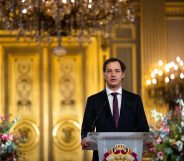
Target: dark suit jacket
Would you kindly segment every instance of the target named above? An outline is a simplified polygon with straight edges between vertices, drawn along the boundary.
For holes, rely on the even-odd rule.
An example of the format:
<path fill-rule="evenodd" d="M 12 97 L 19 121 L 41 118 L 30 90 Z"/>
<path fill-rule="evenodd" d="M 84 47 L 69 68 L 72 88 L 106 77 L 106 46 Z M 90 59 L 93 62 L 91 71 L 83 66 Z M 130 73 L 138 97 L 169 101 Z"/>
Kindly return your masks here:
<path fill-rule="evenodd" d="M 86 137 L 88 132 L 90 132 L 94 131 L 95 126 L 96 128 L 96 132 L 147 132 L 150 130 L 149 129 L 142 102 L 141 98 L 137 95 L 129 92 L 123 89 L 122 92 L 122 97 L 120 115 L 118 128 L 115 127 L 115 122 L 113 116 L 111 112 L 106 90 L 104 90 L 94 95 L 90 96 L 87 100 L 87 102 L 83 120 L 82 127 L 81 136 L 82 138 Z M 95 151 L 93 154 L 93 161 L 98 161 L 98 153 Z"/>

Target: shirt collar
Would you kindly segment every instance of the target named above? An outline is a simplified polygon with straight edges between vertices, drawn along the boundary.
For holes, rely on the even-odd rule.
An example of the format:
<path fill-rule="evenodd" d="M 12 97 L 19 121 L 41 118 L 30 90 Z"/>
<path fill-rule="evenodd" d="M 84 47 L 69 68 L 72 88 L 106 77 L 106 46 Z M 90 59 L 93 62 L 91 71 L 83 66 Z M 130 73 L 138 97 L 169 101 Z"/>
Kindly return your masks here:
<path fill-rule="evenodd" d="M 118 90 L 114 91 L 113 91 L 106 86 L 106 89 L 107 95 L 111 95 L 109 94 L 116 92 L 121 95 L 122 93 L 122 88 L 121 86 Z"/>

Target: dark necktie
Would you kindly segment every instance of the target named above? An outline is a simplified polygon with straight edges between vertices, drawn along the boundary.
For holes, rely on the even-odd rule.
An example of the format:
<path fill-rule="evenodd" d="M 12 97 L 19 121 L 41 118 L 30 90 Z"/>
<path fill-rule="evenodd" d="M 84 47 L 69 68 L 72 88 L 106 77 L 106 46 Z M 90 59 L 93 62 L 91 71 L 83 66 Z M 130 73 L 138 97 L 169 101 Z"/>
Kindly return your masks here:
<path fill-rule="evenodd" d="M 115 121 L 116 127 L 117 128 L 118 128 L 119 114 L 118 103 L 117 94 L 119 93 L 114 92 L 116 93 L 111 93 L 111 94 L 113 97 L 113 116 Z"/>

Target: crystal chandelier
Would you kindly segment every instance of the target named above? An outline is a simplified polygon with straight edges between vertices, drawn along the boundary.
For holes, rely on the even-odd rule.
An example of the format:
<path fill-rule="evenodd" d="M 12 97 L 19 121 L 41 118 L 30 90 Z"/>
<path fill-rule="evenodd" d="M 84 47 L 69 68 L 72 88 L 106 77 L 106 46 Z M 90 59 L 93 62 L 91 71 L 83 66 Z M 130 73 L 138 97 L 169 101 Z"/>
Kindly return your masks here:
<path fill-rule="evenodd" d="M 28 36 L 36 40 L 40 40 L 44 37 L 56 36 L 59 31 L 59 35 L 66 36 L 70 36 L 89 37 L 95 35 L 98 31 L 102 31 L 104 33 L 108 32 L 108 27 L 114 23 L 120 23 L 129 21 L 133 22 L 135 17 L 133 7 L 130 5 L 129 0 L 0 0 L 0 30 L 8 30 L 12 32 L 16 31 L 18 39 L 22 36 Z"/>
<path fill-rule="evenodd" d="M 102 48 L 105 48 L 109 38 L 110 32 L 110 27 L 114 24 L 128 22 L 133 22 L 135 18 L 134 9 L 133 5 L 128 1 L 132 0 L 0 0 L 0 30 L 8 30 L 10 34 L 17 37 L 17 40 L 20 40 L 20 38 L 24 38 L 29 42 L 48 43 L 52 43 L 53 37 L 57 36 L 58 45 L 53 52 L 57 55 L 63 56 L 62 55 L 66 54 L 66 49 L 61 45 L 61 41 L 63 36 L 67 36 L 69 40 L 73 38 L 77 38 L 78 43 L 86 42 L 90 41 L 90 37 L 94 36 L 100 33 L 102 42 Z"/>
<path fill-rule="evenodd" d="M 172 61 L 165 65 L 163 65 L 163 61 L 159 60 L 158 65 L 151 73 L 150 79 L 149 79 L 146 81 L 148 93 L 149 96 L 155 100 L 155 103 L 162 103 L 164 102 L 170 104 L 174 99 L 178 97 L 180 98 L 184 98 L 184 62 L 179 56 L 178 58 L 177 56 L 176 61 Z"/>

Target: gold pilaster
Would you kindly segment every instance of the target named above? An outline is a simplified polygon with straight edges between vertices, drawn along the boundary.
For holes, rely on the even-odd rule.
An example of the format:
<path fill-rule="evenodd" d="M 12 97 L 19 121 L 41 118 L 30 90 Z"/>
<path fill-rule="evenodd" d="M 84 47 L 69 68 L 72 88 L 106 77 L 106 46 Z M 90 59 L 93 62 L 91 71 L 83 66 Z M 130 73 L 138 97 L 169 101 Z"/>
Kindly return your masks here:
<path fill-rule="evenodd" d="M 142 82 L 143 86 L 145 81 L 145 76 L 149 75 L 150 65 L 158 61 L 159 59 L 166 60 L 166 30 L 165 13 L 164 0 L 153 0 L 155 1 L 149 0 L 142 0 L 141 7 L 141 51 L 142 73 L 143 77 Z"/>
<path fill-rule="evenodd" d="M 99 85 L 98 84 L 98 71 L 96 67 L 98 67 L 98 56 L 99 52 L 97 48 L 97 42 L 96 38 L 92 38 L 92 42 L 87 46 L 86 51 L 85 64 L 86 68 L 85 75 L 86 84 L 85 88 L 86 96 L 92 95 L 93 94 L 97 92 L 98 90 Z"/>
<path fill-rule="evenodd" d="M 49 148 L 49 118 L 49 98 L 48 79 L 48 72 L 49 74 L 48 65 L 48 50 L 47 48 L 43 48 L 42 51 L 42 73 L 42 80 L 43 86 L 42 84 L 43 92 L 43 96 L 42 94 L 43 102 L 43 126 L 43 144 L 43 156 L 44 161 L 50 161 L 48 160 Z"/>
<path fill-rule="evenodd" d="M 165 60 L 166 58 L 166 36 L 165 31 L 166 33 L 165 26 L 166 26 L 165 21 L 164 4 L 164 0 L 154 0 L 156 1 L 148 0 L 142 0 L 141 6 L 142 10 L 141 15 L 141 41 L 142 43 L 141 48 L 141 52 L 142 72 L 142 85 L 144 85 L 145 84 L 146 76 L 148 76 L 150 68 L 150 65 L 156 62 L 160 59 Z"/>
<path fill-rule="evenodd" d="M 4 58 L 4 51 L 2 46 L 0 46 L 0 113 L 3 114 L 5 113 L 4 104 L 4 73 L 3 75 L 4 71 L 3 73 L 4 69 L 4 60 L 3 62 Z"/>
<path fill-rule="evenodd" d="M 145 109 L 149 123 L 151 119 L 150 109 L 154 107 L 155 109 L 155 106 L 153 102 L 147 97 L 147 94 L 145 85 L 146 80 L 150 74 L 150 72 L 158 61 L 159 60 L 167 60 L 166 45 L 166 31 L 165 10 L 165 0 L 142 0 L 141 5 L 141 72 L 142 78 L 141 76 L 142 90 L 142 94 L 145 106 Z M 164 110 L 164 108 L 161 109 Z"/>
<path fill-rule="evenodd" d="M 110 54 L 110 50 L 109 46 L 103 49 L 101 47 L 101 43 L 98 42 L 102 42 L 101 38 L 99 35 L 97 41 L 98 58 L 97 57 L 98 61 L 98 68 L 97 66 L 98 74 L 98 91 L 100 91 L 104 89 L 105 85 L 104 77 L 103 68 L 104 61 L 109 58 Z"/>

